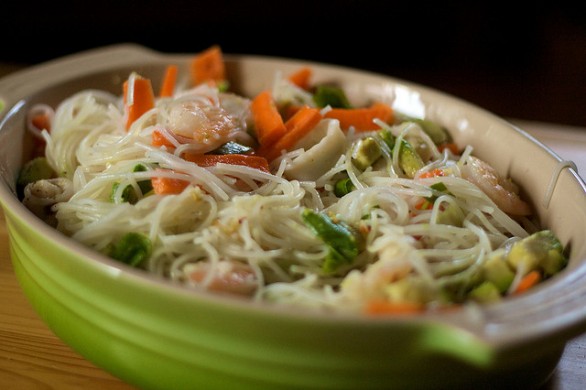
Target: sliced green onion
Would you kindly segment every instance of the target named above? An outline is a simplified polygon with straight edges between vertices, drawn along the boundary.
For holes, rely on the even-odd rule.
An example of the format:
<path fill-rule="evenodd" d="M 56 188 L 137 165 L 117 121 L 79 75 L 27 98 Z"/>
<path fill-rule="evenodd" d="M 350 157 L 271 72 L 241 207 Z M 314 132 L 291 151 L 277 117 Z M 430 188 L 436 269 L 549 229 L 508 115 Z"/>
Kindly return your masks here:
<path fill-rule="evenodd" d="M 346 225 L 342 223 L 335 223 L 330 217 L 323 213 L 317 213 L 309 209 L 305 209 L 302 214 L 303 222 L 329 247 L 329 252 L 322 265 L 322 270 L 327 273 L 335 272 L 340 267 L 345 264 L 351 264 L 359 252 L 359 242 L 355 233 Z"/>
<path fill-rule="evenodd" d="M 134 267 L 138 266 L 150 256 L 152 249 L 152 245 L 149 238 L 142 234 L 133 232 L 130 232 L 121 237 L 110 249 L 109 255 L 114 259 Z"/>

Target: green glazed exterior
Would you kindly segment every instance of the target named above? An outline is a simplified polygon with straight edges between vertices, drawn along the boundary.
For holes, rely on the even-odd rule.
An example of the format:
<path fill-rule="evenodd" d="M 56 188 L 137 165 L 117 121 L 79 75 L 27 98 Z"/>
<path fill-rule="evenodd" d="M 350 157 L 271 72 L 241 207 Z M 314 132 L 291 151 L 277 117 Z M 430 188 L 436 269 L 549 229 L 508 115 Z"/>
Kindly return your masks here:
<path fill-rule="evenodd" d="M 432 321 L 369 321 L 303 316 L 269 311 L 219 299 L 210 299 L 144 280 L 138 275 L 127 275 L 115 267 L 80 260 L 80 254 L 58 244 L 36 231 L 7 210 L 11 254 L 16 274 L 26 294 L 41 317 L 58 336 L 92 362 L 128 382 L 144 389 L 367 389 L 466 388 L 472 383 L 493 386 L 516 383 L 533 388 L 545 381 L 555 367 L 563 349 L 563 344 L 548 349 L 543 356 L 527 355 L 498 356 L 490 347 L 467 332 Z"/>

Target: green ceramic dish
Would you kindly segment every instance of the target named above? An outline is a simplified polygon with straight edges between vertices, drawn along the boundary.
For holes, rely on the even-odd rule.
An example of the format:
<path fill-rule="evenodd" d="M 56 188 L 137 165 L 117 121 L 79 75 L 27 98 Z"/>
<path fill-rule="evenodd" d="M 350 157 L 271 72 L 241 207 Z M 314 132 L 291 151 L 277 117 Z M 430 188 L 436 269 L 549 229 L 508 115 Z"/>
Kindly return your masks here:
<path fill-rule="evenodd" d="M 22 71 L 0 80 L 0 95 L 5 107 L 0 114 L 0 199 L 8 224 L 12 261 L 23 290 L 46 323 L 61 338 L 89 360 L 131 384 L 143 389 L 339 389 L 488 388 L 536 388 L 548 379 L 557 364 L 566 342 L 586 330 L 586 185 L 572 168 L 562 169 L 548 205 L 543 203 L 552 179 L 562 163 L 558 156 L 521 130 L 486 111 L 458 99 L 418 85 L 380 75 L 323 64 L 313 64 L 316 80 L 338 80 L 354 97 L 386 97 L 399 110 L 432 118 L 449 128 L 459 144 L 473 144 L 476 155 L 491 162 L 500 171 L 508 172 L 530 196 L 544 226 L 550 227 L 571 250 L 569 266 L 562 273 L 534 288 L 531 292 L 482 309 L 403 317 L 373 318 L 303 312 L 259 305 L 233 298 L 189 291 L 102 257 L 47 226 L 20 204 L 14 193 L 15 179 L 26 153 L 23 138 L 25 111 L 35 102 L 54 104 L 81 88 L 96 87 L 116 92 L 131 70 L 136 70 L 158 82 L 164 66 L 171 61 L 185 67 L 191 55 L 164 54 L 133 45 L 117 45 L 75 55 Z M 286 59 L 227 55 L 227 66 L 234 88 L 250 95 L 268 86 L 267 76 L 279 69 L 286 73 L 305 63 Z"/>

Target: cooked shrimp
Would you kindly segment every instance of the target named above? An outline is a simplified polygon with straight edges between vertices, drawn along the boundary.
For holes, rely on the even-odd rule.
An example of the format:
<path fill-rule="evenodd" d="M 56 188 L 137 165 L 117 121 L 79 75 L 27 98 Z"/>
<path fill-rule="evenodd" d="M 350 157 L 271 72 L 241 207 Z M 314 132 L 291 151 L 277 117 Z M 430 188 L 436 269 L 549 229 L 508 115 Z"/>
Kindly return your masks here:
<path fill-rule="evenodd" d="M 234 118 L 227 113 L 222 107 L 213 105 L 206 104 L 196 101 L 187 101 L 173 106 L 170 110 L 168 124 L 170 130 L 177 135 L 191 139 L 193 143 L 201 146 L 206 151 L 212 150 L 231 140 L 231 137 L 237 128 Z"/>
<path fill-rule="evenodd" d="M 477 186 L 502 210 L 510 215 L 525 216 L 532 214 L 531 206 L 521 199 L 518 193 L 518 187 L 509 179 L 502 178 L 494 168 L 487 163 L 474 156 L 469 156 L 462 168 L 462 177 Z"/>
<path fill-rule="evenodd" d="M 215 264 L 207 262 L 200 262 L 186 265 L 184 271 L 188 278 L 197 285 L 201 285 L 210 291 L 228 293 L 249 296 L 255 292 L 259 284 L 258 279 L 253 269 L 249 265 L 229 260 L 221 260 Z"/>

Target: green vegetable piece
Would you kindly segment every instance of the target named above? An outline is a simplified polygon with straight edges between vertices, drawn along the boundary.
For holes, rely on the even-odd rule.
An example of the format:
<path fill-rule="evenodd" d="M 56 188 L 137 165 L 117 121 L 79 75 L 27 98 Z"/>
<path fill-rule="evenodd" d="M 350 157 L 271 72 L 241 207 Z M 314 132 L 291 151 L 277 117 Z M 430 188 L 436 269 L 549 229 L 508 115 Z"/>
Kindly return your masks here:
<path fill-rule="evenodd" d="M 378 132 L 378 135 L 390 149 L 392 151 L 395 147 L 399 147 L 399 165 L 407 177 L 412 178 L 414 177 L 415 173 L 425 165 L 421 156 L 413 144 L 403 138 L 399 144 L 397 144 L 396 139 L 388 129 L 383 129 Z"/>
<path fill-rule="evenodd" d="M 327 273 L 332 273 L 336 271 L 340 266 L 346 263 L 350 264 L 351 260 L 345 257 L 334 248 L 330 247 L 328 253 L 324 259 L 322 266 L 322 270 Z"/>
<path fill-rule="evenodd" d="M 423 160 L 421 158 L 410 143 L 403 139 L 400 144 L 399 157 L 399 164 L 401 168 L 405 174 L 408 178 L 413 178 L 416 172 L 424 166 Z"/>
<path fill-rule="evenodd" d="M 137 182 L 138 185 L 141 190 L 142 194 L 144 195 L 152 191 L 153 190 L 152 183 L 150 179 L 146 179 L 148 180 L 142 180 Z M 148 170 L 146 166 L 142 164 L 138 164 L 133 168 L 133 172 L 143 172 Z"/>
<path fill-rule="evenodd" d="M 485 261 L 482 267 L 482 278 L 487 281 L 491 282 L 498 290 L 503 295 L 509 288 L 515 278 L 515 274 L 511 269 L 508 263 L 507 263 L 504 251 L 498 251 Z"/>
<path fill-rule="evenodd" d="M 452 140 L 451 136 L 447 130 L 442 126 L 435 122 L 427 119 L 413 119 L 410 120 L 418 124 L 427 135 L 431 138 L 433 142 L 437 145 L 444 143 L 451 142 Z"/>
<path fill-rule="evenodd" d="M 131 204 L 135 204 L 138 200 L 138 197 L 134 189 L 131 185 L 127 185 L 123 190 L 121 196 L 121 198 L 123 202 L 127 202 Z M 111 195 L 109 200 L 114 201 L 114 196 L 116 192 L 120 186 L 120 182 L 117 182 L 112 185 Z"/>
<path fill-rule="evenodd" d="M 492 303 L 497 302 L 501 300 L 501 295 L 498 288 L 491 282 L 485 281 L 478 286 L 473 289 L 468 295 L 471 299 L 477 302 L 482 303 Z"/>
<path fill-rule="evenodd" d="M 121 198 L 123 202 L 127 202 L 131 204 L 135 204 L 139 201 L 139 197 L 135 190 L 131 185 L 127 185 L 122 191 Z M 141 180 L 137 182 L 143 196 L 153 190 L 152 183 L 150 179 L 145 180 Z M 110 200 L 114 202 L 114 197 L 117 190 L 120 185 L 118 182 L 113 184 L 110 196 Z M 147 171 L 147 167 L 142 164 L 138 164 L 133 168 L 133 172 L 140 172 Z"/>
<path fill-rule="evenodd" d="M 372 137 L 366 137 L 359 140 L 354 150 L 352 157 L 352 162 L 358 169 L 363 170 L 370 166 L 380 158 L 382 154 L 381 148 L 378 142 Z"/>
<path fill-rule="evenodd" d="M 248 146 L 244 145 L 238 143 L 233 141 L 229 141 L 216 149 L 211 153 L 220 155 L 233 154 L 246 154 L 251 152 L 252 148 Z"/>
<path fill-rule="evenodd" d="M 217 87 L 219 92 L 226 92 L 229 90 L 230 86 L 230 84 L 228 80 L 222 80 L 217 83 Z"/>
<path fill-rule="evenodd" d="M 448 193 L 448 190 L 446 186 L 443 182 L 438 182 L 431 185 L 430 188 L 434 189 L 434 190 L 439 192 Z"/>
<path fill-rule="evenodd" d="M 335 223 L 328 215 L 321 213 L 317 213 L 309 209 L 305 209 L 302 213 L 302 218 L 306 225 L 328 246 L 330 250 L 322 265 L 322 270 L 327 273 L 335 272 L 339 267 L 345 264 L 351 264 L 359 252 L 360 243 L 356 234 L 346 225 L 342 223 Z"/>
<path fill-rule="evenodd" d="M 49 179 L 57 177 L 56 173 L 50 165 L 45 157 L 37 157 L 25 163 L 18 175 L 16 184 L 19 197 L 23 198 L 25 185 L 44 179 Z"/>
<path fill-rule="evenodd" d="M 337 181 L 334 186 L 334 194 L 338 197 L 342 197 L 351 192 L 355 189 L 355 187 L 350 178 L 345 178 Z"/>
<path fill-rule="evenodd" d="M 398 302 L 407 302 L 424 304 L 433 299 L 433 291 L 428 282 L 419 276 L 409 276 L 402 279 L 397 280 L 384 287 L 385 296 L 391 301 Z"/>
<path fill-rule="evenodd" d="M 445 203 L 440 206 L 445 207 L 439 211 L 437 219 L 437 223 L 441 224 L 454 226 L 461 227 L 464 220 L 465 216 L 461 209 L 456 205 L 452 203 Z"/>
<path fill-rule="evenodd" d="M 391 151 L 394 147 L 396 140 L 394 136 L 390 131 L 386 129 L 383 129 L 378 132 L 379 137 L 383 140 Z"/>
<path fill-rule="evenodd" d="M 109 255 L 114 259 L 134 267 L 138 266 L 150 256 L 152 249 L 152 245 L 149 238 L 142 234 L 133 232 L 128 232 L 111 247 Z"/>
<path fill-rule="evenodd" d="M 437 201 L 438 195 L 435 193 L 442 194 L 450 194 L 447 188 L 443 182 L 438 182 L 433 184 L 429 187 L 433 190 L 434 194 L 432 196 L 428 197 L 424 198 L 431 203 L 434 203 L 436 199 Z"/>
<path fill-rule="evenodd" d="M 537 269 L 543 271 L 544 276 L 550 276 L 558 272 L 566 266 L 568 261 L 563 252 L 563 246 L 556 236 L 549 230 L 544 230 L 535 233 L 513 244 L 510 249 L 507 258 L 510 265 L 516 269 L 522 269 L 524 274 Z"/>
<path fill-rule="evenodd" d="M 325 107 L 329 105 L 333 108 L 351 108 L 351 104 L 347 98 L 343 89 L 339 87 L 328 85 L 321 85 L 317 87 L 315 92 L 313 96 L 313 100 L 318 107 Z"/>

